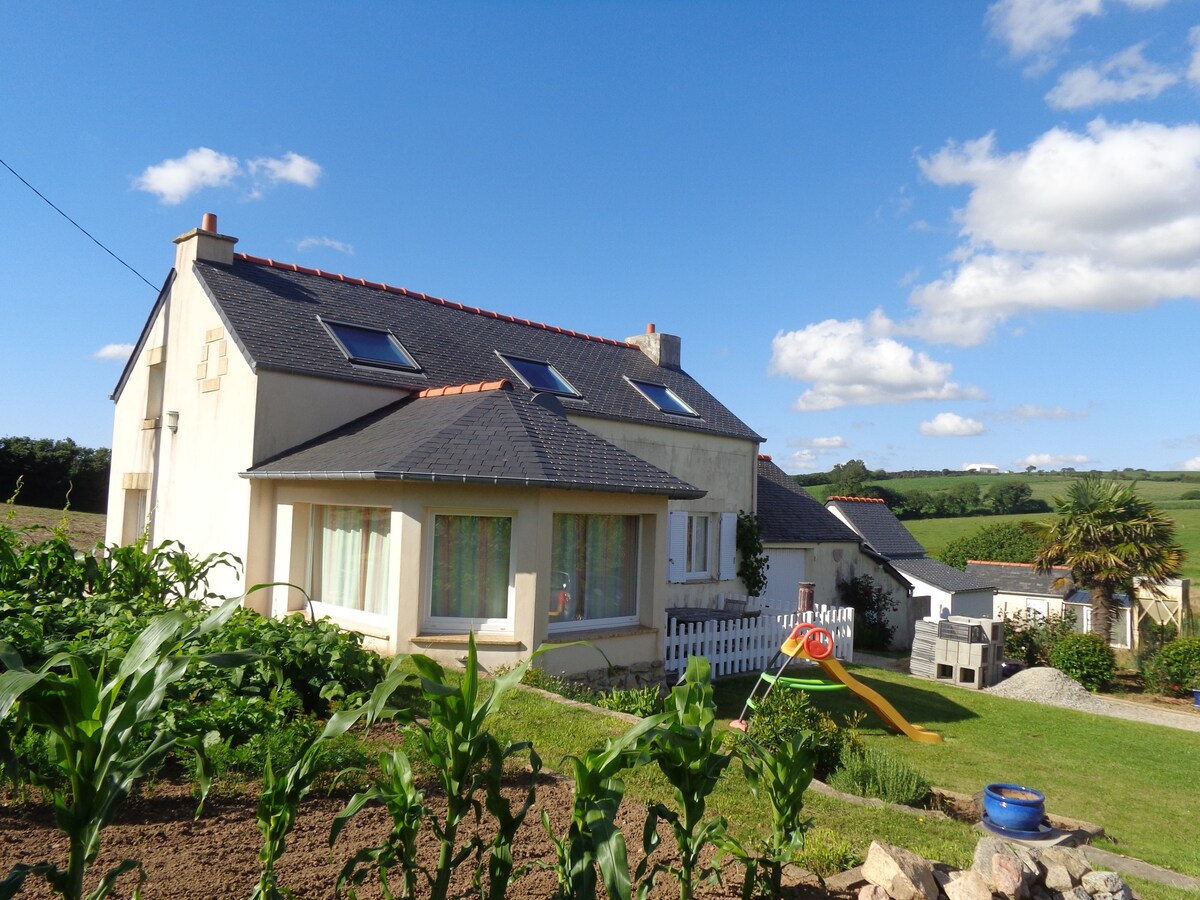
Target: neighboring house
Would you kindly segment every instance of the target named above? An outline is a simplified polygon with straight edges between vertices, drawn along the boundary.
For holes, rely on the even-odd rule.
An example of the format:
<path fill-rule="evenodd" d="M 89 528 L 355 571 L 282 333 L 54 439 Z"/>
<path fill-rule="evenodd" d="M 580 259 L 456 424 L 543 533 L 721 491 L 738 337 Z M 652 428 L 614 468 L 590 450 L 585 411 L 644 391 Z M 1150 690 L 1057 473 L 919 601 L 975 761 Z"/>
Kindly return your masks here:
<path fill-rule="evenodd" d="M 1043 616 L 1060 616 L 1069 611 L 1075 613 L 1075 631 L 1089 632 L 1091 624 L 1091 605 L 1090 591 L 1076 587 L 1069 569 L 1055 568 L 1048 572 L 1039 572 L 1032 564 L 988 561 L 969 561 L 965 573 L 994 584 L 996 588 L 993 617 L 1001 618 L 1006 612 L 1010 617 L 1024 610 Z M 1113 597 L 1119 609 L 1111 631 L 1110 644 L 1115 647 L 1131 647 L 1132 635 L 1131 602 L 1127 594 L 1119 593 Z"/>
<path fill-rule="evenodd" d="M 547 640 L 588 638 L 616 665 L 657 658 L 667 606 L 704 604 L 719 592 L 742 592 L 735 565 L 736 513 L 755 508 L 758 436 L 680 368 L 680 338 L 648 330 L 625 341 L 603 339 L 454 303 L 409 290 L 243 255 L 207 214 L 202 227 L 177 238 L 177 258 L 117 386 L 108 531 L 109 541 L 179 539 L 191 553 L 232 552 L 245 562 L 245 583 L 290 582 L 251 595 L 246 603 L 268 614 L 311 607 L 392 652 L 420 651 L 448 660 L 460 659 L 474 630 L 487 666 L 511 664 Z M 551 666 L 573 672 L 605 664 L 597 652 L 575 648 L 555 653 Z M 213 587 L 226 592 L 245 589 L 228 580 Z"/>
<path fill-rule="evenodd" d="M 768 579 L 763 595 L 773 605 L 795 608 L 800 584 L 813 584 L 814 603 L 821 605 L 840 605 L 839 584 L 866 574 L 879 586 L 891 591 L 900 608 L 892 616 L 898 644 L 911 645 L 913 616 L 908 613 L 910 585 L 884 558 L 865 547 L 859 534 L 827 509 L 766 455 L 760 455 L 758 463 L 758 518 L 761 539 L 769 560 Z"/>
<path fill-rule="evenodd" d="M 964 471 L 973 472 L 981 474 L 1000 474 L 1000 468 L 994 464 L 980 463 L 970 463 L 963 466 Z"/>
<path fill-rule="evenodd" d="M 865 542 L 911 583 L 914 598 L 928 598 L 928 615 L 942 619 L 949 615 L 991 619 L 993 612 L 993 586 L 985 580 L 928 557 L 923 547 L 895 516 L 882 499 L 873 498 L 830 497 L 825 504 L 831 512 L 856 531 Z"/>

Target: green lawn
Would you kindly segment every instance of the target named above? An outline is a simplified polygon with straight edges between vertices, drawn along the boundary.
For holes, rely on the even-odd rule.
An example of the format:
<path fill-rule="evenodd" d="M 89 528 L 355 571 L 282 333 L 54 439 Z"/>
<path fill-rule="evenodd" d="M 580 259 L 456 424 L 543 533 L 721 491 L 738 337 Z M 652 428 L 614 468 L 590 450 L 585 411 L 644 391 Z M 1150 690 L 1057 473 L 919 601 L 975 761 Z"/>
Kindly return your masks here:
<path fill-rule="evenodd" d="M 871 668 L 855 667 L 856 676 L 888 698 L 909 719 L 943 734 L 943 744 L 918 744 L 885 731 L 880 721 L 849 692 L 819 694 L 816 701 L 838 715 L 861 709 L 869 713 L 862 730 L 866 742 L 880 743 L 922 771 L 934 785 L 972 794 L 994 781 L 1019 782 L 1044 791 L 1049 812 L 1102 824 L 1110 838 L 1100 846 L 1200 877 L 1200 819 L 1194 812 L 1196 765 L 1200 755 L 1200 736 L 1194 733 L 1015 701 Z M 979 835 L 966 824 L 853 805 L 811 793 L 806 802 L 816 826 L 831 830 L 861 855 L 875 838 L 905 846 L 924 856 L 967 866 Z M 626 724 L 584 708 L 564 707 L 533 693 L 520 692 L 506 701 L 492 728 L 504 737 L 532 740 L 547 766 L 557 769 L 564 753 L 577 753 L 624 730 Z M 739 772 L 730 768 L 712 802 L 739 829 L 761 828 L 764 811 L 749 793 Z M 755 679 L 744 677 L 717 682 L 716 690 L 721 717 L 732 719 L 739 711 Z M 666 797 L 666 785 L 648 766 L 629 776 L 629 797 L 641 800 Z M 1136 886 L 1142 897 L 1166 900 L 1187 895 L 1140 881 Z"/>

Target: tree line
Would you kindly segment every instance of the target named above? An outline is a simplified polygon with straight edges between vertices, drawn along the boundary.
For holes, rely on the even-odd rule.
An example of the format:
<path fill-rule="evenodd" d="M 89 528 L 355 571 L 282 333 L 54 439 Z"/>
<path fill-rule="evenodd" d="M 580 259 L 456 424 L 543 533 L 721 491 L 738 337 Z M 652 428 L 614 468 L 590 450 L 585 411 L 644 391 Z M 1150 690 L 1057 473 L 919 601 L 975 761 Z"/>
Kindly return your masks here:
<path fill-rule="evenodd" d="M 106 513 L 111 456 L 109 448 L 89 448 L 80 446 L 70 439 L 58 440 L 11 436 L 0 438 L 0 496 L 6 498 L 15 497 L 23 505 L 59 509 L 70 508 L 78 511 Z"/>

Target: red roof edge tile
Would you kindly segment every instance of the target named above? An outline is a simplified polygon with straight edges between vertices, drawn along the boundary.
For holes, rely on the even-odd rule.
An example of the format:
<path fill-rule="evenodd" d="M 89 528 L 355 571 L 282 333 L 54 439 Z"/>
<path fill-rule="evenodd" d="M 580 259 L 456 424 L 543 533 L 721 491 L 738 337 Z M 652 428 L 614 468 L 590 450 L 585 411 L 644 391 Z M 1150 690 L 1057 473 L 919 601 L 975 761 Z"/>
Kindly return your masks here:
<path fill-rule="evenodd" d="M 839 501 L 864 502 L 884 504 L 886 501 L 880 498 L 866 497 L 836 496 L 829 496 L 826 501 Z"/>
<path fill-rule="evenodd" d="M 994 565 L 1011 567 L 1016 566 L 1031 569 L 1036 569 L 1035 564 L 1016 562 L 993 561 L 983 560 L 967 560 L 971 564 Z M 1066 568 L 1064 567 L 1054 567 L 1057 568 Z"/>
<path fill-rule="evenodd" d="M 771 455 L 767 454 L 759 454 L 758 459 L 762 461 L 771 461 L 772 459 Z"/>
<path fill-rule="evenodd" d="M 466 305 L 403 288 L 329 272 L 254 256 L 244 253 L 235 253 L 235 259 L 245 262 L 358 285 L 369 288 L 399 294 L 454 309 L 499 320 L 521 324 L 598 343 L 636 349 L 636 344 L 586 334 L 511 316 Z"/>
<path fill-rule="evenodd" d="M 479 393 L 496 390 L 511 390 L 512 385 L 509 379 L 502 379 L 497 381 L 484 382 L 460 385 L 429 388 L 419 391 L 416 396 L 420 399 L 471 393 Z"/>

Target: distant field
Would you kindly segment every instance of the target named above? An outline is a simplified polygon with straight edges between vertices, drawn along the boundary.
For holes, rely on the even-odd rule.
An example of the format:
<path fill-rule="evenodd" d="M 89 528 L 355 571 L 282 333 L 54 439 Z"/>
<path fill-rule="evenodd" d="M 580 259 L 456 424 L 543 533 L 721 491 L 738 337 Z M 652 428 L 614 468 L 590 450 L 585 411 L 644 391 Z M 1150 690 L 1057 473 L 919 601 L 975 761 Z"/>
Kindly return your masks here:
<path fill-rule="evenodd" d="M 986 494 L 990 487 L 998 483 L 1017 481 L 1030 485 L 1033 499 L 1040 499 L 1052 504 L 1053 498 L 1065 495 L 1068 485 L 1079 477 L 1078 475 L 1047 475 L 1019 473 L 1010 474 L 966 476 L 958 475 L 890 479 L 873 483 L 900 493 L 916 491 L 934 492 L 948 490 L 973 480 L 979 486 L 981 494 Z M 1148 478 L 1135 481 L 1139 495 L 1167 509 L 1167 501 L 1176 501 L 1200 507 L 1200 501 L 1178 501 L 1182 494 L 1188 491 L 1200 490 L 1200 473 L 1154 472 L 1154 480 Z M 831 485 L 818 485 L 805 488 L 818 499 L 825 500 Z M 1170 477 L 1190 479 L 1174 481 L 1156 480 Z"/>
<path fill-rule="evenodd" d="M 70 511 L 65 514 L 67 521 L 67 532 L 73 546 L 80 549 L 90 549 L 104 540 L 106 517 L 101 514 Z M 0 517 L 5 517 L 6 525 L 16 528 L 39 526 L 52 529 L 58 527 L 64 517 L 64 511 L 17 505 L 0 506 Z"/>

